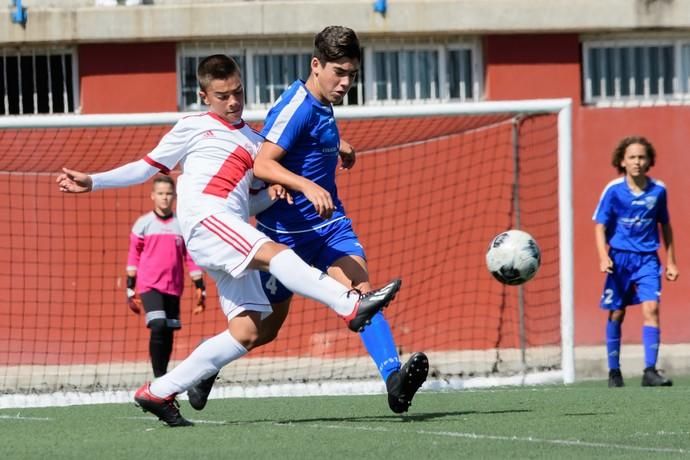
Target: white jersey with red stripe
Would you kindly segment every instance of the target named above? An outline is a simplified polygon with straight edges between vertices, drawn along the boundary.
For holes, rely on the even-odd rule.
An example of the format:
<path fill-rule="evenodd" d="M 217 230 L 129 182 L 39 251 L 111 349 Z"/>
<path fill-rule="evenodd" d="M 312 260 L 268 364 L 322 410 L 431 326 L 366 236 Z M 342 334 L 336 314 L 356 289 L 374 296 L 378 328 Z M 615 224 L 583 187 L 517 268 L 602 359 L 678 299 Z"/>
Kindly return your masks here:
<path fill-rule="evenodd" d="M 177 183 L 178 198 L 177 214 L 185 241 L 187 242 L 195 225 L 213 214 L 228 212 L 245 221 L 249 219 L 249 190 L 253 177 L 252 170 L 254 159 L 263 140 L 259 134 L 243 122 L 232 125 L 212 112 L 184 117 L 163 137 L 159 143 L 143 160 L 166 173 L 179 164 L 182 171 Z"/>

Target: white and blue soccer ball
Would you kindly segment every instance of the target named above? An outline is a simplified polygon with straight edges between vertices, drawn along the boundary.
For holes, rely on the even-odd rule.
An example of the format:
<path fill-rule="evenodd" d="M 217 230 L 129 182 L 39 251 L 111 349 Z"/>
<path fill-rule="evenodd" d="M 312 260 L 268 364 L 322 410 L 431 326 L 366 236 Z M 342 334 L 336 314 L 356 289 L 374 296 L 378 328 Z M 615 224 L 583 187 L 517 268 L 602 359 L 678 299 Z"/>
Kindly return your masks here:
<path fill-rule="evenodd" d="M 541 251 L 535 240 L 529 233 L 519 230 L 512 229 L 496 235 L 492 240 L 486 254 L 486 262 L 488 270 L 499 282 L 509 285 L 520 285 L 532 279 L 539 269 L 541 261 Z"/>

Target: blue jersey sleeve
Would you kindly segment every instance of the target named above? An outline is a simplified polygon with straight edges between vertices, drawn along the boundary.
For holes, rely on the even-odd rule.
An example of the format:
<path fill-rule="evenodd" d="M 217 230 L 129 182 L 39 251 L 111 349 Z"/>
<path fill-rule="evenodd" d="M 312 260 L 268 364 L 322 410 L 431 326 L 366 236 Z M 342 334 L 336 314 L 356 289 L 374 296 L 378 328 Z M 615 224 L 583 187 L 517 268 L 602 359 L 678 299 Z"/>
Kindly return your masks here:
<path fill-rule="evenodd" d="M 607 188 L 602 194 L 593 216 L 593 220 L 597 223 L 602 224 L 606 226 L 611 221 L 613 213 L 613 209 L 612 202 L 614 194 L 611 188 Z"/>
<path fill-rule="evenodd" d="M 285 151 L 291 151 L 295 145 L 299 143 L 300 137 L 310 126 L 311 111 L 308 103 L 305 103 L 304 99 L 299 97 L 299 94 L 295 94 L 293 98 L 285 98 L 273 107 L 267 115 L 261 134 L 265 139 L 278 145 Z"/>

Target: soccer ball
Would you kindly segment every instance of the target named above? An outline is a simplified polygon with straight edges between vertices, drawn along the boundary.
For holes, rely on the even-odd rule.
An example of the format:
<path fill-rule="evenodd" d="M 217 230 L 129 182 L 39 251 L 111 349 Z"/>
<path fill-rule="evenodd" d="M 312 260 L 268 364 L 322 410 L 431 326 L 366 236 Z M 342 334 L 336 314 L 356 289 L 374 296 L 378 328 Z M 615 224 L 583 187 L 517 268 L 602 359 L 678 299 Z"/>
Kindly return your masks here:
<path fill-rule="evenodd" d="M 520 285 L 532 279 L 539 269 L 541 260 L 541 252 L 534 238 L 524 231 L 512 229 L 501 233 L 494 237 L 489 246 L 486 256 L 487 268 L 495 278 L 503 284 L 512 285 Z"/>

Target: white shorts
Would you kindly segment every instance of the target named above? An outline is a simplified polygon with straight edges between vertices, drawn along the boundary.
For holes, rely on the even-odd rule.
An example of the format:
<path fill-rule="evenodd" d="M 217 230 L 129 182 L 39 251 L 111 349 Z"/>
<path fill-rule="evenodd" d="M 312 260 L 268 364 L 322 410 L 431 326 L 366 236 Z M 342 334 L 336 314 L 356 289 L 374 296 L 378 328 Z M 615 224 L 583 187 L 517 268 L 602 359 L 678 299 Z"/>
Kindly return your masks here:
<path fill-rule="evenodd" d="M 268 316 L 272 311 L 270 304 L 264 293 L 258 271 L 246 268 L 260 247 L 271 239 L 240 218 L 230 213 L 219 213 L 208 217 L 196 225 L 192 230 L 187 245 L 187 249 L 194 262 L 213 277 L 216 283 L 221 307 L 227 318 L 231 319 L 244 311 L 256 311 L 264 313 L 263 317 Z"/>

